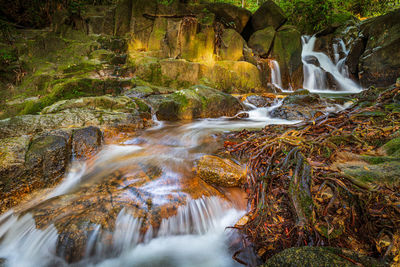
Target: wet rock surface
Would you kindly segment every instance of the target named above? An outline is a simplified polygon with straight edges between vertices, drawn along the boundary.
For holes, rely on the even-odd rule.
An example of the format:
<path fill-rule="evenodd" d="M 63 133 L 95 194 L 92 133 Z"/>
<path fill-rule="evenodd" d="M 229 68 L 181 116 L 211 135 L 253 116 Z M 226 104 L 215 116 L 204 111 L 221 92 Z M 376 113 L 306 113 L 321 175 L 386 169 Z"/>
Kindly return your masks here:
<path fill-rule="evenodd" d="M 228 159 L 224 159 L 216 156 L 206 155 L 201 158 L 197 164 L 196 171 L 200 178 L 210 184 L 218 186 L 229 187 L 235 187 L 240 186 L 244 183 L 246 175 L 245 170 L 239 165 Z"/>

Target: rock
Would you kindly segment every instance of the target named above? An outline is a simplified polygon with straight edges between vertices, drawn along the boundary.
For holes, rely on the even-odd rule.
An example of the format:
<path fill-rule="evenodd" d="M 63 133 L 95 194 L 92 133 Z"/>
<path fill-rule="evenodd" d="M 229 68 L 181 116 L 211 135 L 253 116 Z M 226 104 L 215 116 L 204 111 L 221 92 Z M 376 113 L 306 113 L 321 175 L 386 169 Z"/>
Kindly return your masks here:
<path fill-rule="evenodd" d="M 238 33 L 242 32 L 249 20 L 251 16 L 251 12 L 247 10 L 228 3 L 211 3 L 206 6 L 206 8 L 215 14 L 217 20 L 222 23 L 226 27 L 235 29 Z"/>
<path fill-rule="evenodd" d="M 58 113 L 38 115 L 27 115 L 10 118 L 4 120 L 0 120 L 0 138 L 10 137 L 43 132 L 48 130 L 71 127 L 96 126 L 116 128 L 117 129 L 131 129 L 129 130 L 142 129 L 150 125 L 151 126 L 150 115 L 143 115 L 146 119 L 142 119 L 142 115 L 121 112 L 83 108 L 77 108 L 73 109 L 67 109 Z"/>
<path fill-rule="evenodd" d="M 103 142 L 103 134 L 99 128 L 92 126 L 88 127 L 74 130 L 72 134 L 72 147 L 73 155 L 76 159 L 80 160 L 84 160 L 89 158 L 98 151 L 101 146 Z"/>
<path fill-rule="evenodd" d="M 87 32 L 90 34 L 101 34 L 114 35 L 114 17 L 115 19 L 114 13 L 115 9 L 111 6 L 106 6 L 90 5 L 86 6 L 84 12 L 81 12 L 82 20 L 86 22 L 87 28 Z M 122 15 L 120 10 L 118 10 L 118 15 Z M 123 10 L 126 11 L 129 13 L 129 10 Z M 122 18 L 117 18 L 120 19 Z"/>
<path fill-rule="evenodd" d="M 230 187 L 241 186 L 245 181 L 246 177 L 246 173 L 244 169 L 240 166 L 232 161 L 228 159 L 223 159 L 215 156 L 207 155 L 201 158 L 197 164 L 196 171 L 200 178 L 209 183 L 214 185 L 226 187 Z"/>
<path fill-rule="evenodd" d="M 153 106 L 156 111 L 157 118 L 161 120 L 189 120 L 197 118 L 204 118 L 226 116 L 233 116 L 242 109 L 240 102 L 234 97 L 228 94 L 223 93 L 211 88 L 204 86 L 194 86 L 188 89 L 181 90 L 169 95 L 163 96 L 157 96 L 149 97 L 148 100 Z"/>
<path fill-rule="evenodd" d="M 185 60 L 176 60 L 166 59 L 160 61 L 161 69 L 162 80 L 162 84 L 171 87 L 176 87 L 180 88 L 192 85 L 197 84 L 204 74 L 207 72 L 208 66 L 204 64 L 195 62 L 189 62 Z"/>
<path fill-rule="evenodd" d="M 285 266 L 289 267 L 302 266 L 324 266 L 328 267 L 341 266 L 354 266 L 352 261 L 360 263 L 365 266 L 385 266 L 384 264 L 380 264 L 377 260 L 351 251 L 338 248 L 326 247 L 312 247 L 307 246 L 303 247 L 295 247 L 287 249 L 275 255 L 269 259 L 267 261 L 263 266 L 266 267 Z M 353 260 L 351 261 L 347 260 L 346 258 Z"/>
<path fill-rule="evenodd" d="M 271 46 L 273 42 L 275 34 L 275 29 L 271 26 L 268 27 L 261 30 L 259 30 L 252 34 L 249 40 L 248 45 L 261 56 L 264 57 L 268 57 L 269 54 L 271 50 Z"/>
<path fill-rule="evenodd" d="M 95 110 L 102 110 L 115 111 L 135 114 L 138 115 L 138 108 L 137 104 L 128 97 L 124 96 L 112 97 L 114 96 L 104 95 L 105 96 L 91 97 L 86 97 L 75 99 L 67 100 L 63 100 L 56 103 L 43 109 L 41 113 L 44 114 L 52 114 L 64 111 L 65 110 L 72 109 L 87 108 Z"/>
<path fill-rule="evenodd" d="M 33 139 L 26 154 L 25 165 L 29 173 L 31 173 L 32 177 L 39 177 L 40 181 L 44 187 L 52 185 L 61 178 L 70 159 L 71 153 L 69 145 L 70 143 L 70 134 L 67 132 L 59 131 L 55 131 L 38 136 Z"/>
<path fill-rule="evenodd" d="M 350 52 L 346 63 L 349 67 L 351 73 L 359 78 L 360 82 L 363 87 L 376 86 L 388 86 L 394 84 L 400 72 L 400 43 L 400 8 L 385 15 L 363 21 L 360 25 L 360 30 L 358 39 Z"/>
<path fill-rule="evenodd" d="M 283 88 L 287 88 L 291 87 L 295 90 L 302 87 L 303 83 L 303 66 L 301 56 L 302 51 L 301 34 L 295 27 L 291 26 L 283 26 L 277 32 L 275 37 L 274 44 L 272 50 L 272 58 L 276 59 L 280 66 Z"/>
<path fill-rule="evenodd" d="M 244 55 L 243 52 L 244 47 L 246 43 L 242 36 L 236 31 L 232 29 L 225 29 L 223 32 L 221 39 L 222 41 L 221 46 L 218 50 L 219 54 L 221 60 L 231 60 L 235 61 L 242 60 Z"/>
<path fill-rule="evenodd" d="M 167 59 L 160 61 L 161 69 L 161 84 L 165 86 L 176 88 L 183 88 L 200 83 L 217 89 L 226 92 L 243 93 L 262 90 L 261 86 L 260 73 L 256 66 L 250 63 L 243 61 L 218 61 L 213 65 L 203 64 L 205 63 L 190 62 L 183 60 L 175 60 Z"/>
<path fill-rule="evenodd" d="M 320 64 L 318 60 L 315 56 L 310 55 L 306 55 L 308 56 L 304 57 L 304 61 L 308 63 L 308 64 L 312 64 L 318 67 L 320 67 Z"/>
<path fill-rule="evenodd" d="M 271 26 L 277 31 L 287 20 L 283 12 L 280 7 L 276 5 L 274 1 L 268 0 L 262 4 L 252 16 L 251 19 L 251 24 L 254 31 L 258 31 Z"/>
<path fill-rule="evenodd" d="M 25 169 L 24 165 L 25 161 L 25 157 L 30 141 L 30 137 L 26 135 L 22 135 L 24 136 L 8 138 L 0 139 L 0 194 L 5 191 L 12 189 L 12 185 L 18 182 L 19 177 L 23 175 Z"/>
<path fill-rule="evenodd" d="M 258 92 L 263 91 L 260 75 L 260 72 L 256 66 L 248 62 L 242 61 L 218 61 L 211 69 L 210 67 L 204 77 L 210 82 L 210 86 L 214 87 L 225 92 L 232 93 L 241 93 Z"/>
<path fill-rule="evenodd" d="M 277 117 L 282 119 L 291 120 L 306 120 L 311 119 L 320 114 L 324 111 L 326 106 L 323 104 L 320 98 L 317 94 L 311 94 L 306 90 L 299 90 L 294 93 L 286 97 L 283 102 L 281 106 L 271 111 L 270 114 L 273 117 Z"/>
<path fill-rule="evenodd" d="M 275 97 L 270 97 L 259 95 L 251 95 L 246 98 L 246 99 L 249 103 L 257 107 L 264 107 L 271 106 L 275 100 Z"/>

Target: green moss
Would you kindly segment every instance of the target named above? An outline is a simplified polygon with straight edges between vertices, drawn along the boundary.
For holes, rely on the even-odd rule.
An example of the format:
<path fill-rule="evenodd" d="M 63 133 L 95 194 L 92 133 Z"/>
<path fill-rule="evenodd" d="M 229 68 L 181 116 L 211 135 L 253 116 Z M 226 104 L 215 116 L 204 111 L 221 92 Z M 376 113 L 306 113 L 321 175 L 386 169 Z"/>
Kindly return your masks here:
<path fill-rule="evenodd" d="M 142 100 L 138 98 L 134 98 L 134 100 L 137 106 L 138 106 L 139 112 L 151 112 L 151 110 L 149 106 Z"/>
<path fill-rule="evenodd" d="M 394 138 L 383 146 L 384 151 L 389 155 L 392 156 L 400 156 L 400 138 Z"/>

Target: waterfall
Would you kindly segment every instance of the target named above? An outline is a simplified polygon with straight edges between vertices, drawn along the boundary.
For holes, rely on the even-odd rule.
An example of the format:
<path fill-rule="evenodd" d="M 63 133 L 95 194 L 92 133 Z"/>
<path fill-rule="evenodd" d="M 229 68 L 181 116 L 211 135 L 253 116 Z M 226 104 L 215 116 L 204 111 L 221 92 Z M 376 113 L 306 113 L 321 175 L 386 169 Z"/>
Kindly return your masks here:
<path fill-rule="evenodd" d="M 270 69 L 271 69 L 271 83 L 278 88 L 282 90 L 283 90 L 283 86 L 281 76 L 280 68 L 279 64 L 276 60 L 272 60 L 272 59 L 268 61 Z"/>
<path fill-rule="evenodd" d="M 314 51 L 315 42 L 318 39 L 314 36 L 311 37 L 307 36 L 302 36 L 302 46 L 303 44 L 302 56 L 304 79 L 303 87 L 311 92 L 348 93 L 359 93 L 362 89 L 358 84 L 350 79 L 349 76 L 345 61 L 349 52 L 346 48 L 343 40 L 338 40 L 338 43 L 333 44 L 334 58 L 334 63 L 329 57 L 329 56 L 321 52 Z M 330 76 L 338 87 L 339 91 L 334 91 L 329 88 L 328 75 Z M 340 52 L 344 53 L 344 57 L 340 59 Z"/>

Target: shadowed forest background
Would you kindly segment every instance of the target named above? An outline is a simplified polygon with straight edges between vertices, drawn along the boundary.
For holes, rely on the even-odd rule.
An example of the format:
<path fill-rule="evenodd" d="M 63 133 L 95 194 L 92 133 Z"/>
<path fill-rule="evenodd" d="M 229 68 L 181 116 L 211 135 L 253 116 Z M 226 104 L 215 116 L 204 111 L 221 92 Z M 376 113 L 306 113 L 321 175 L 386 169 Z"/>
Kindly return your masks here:
<path fill-rule="evenodd" d="M 344 22 L 353 17 L 359 19 L 363 19 L 384 14 L 400 6 L 399 0 L 329 0 L 325 1 L 315 0 L 275 0 L 287 16 L 290 23 L 297 26 L 299 30 L 309 34 L 323 29 L 325 25 Z M 82 6 L 90 4 L 95 5 L 99 5 L 116 3 L 116 0 L 55 0 L 51 1 L 47 0 L 43 1 L 39 0 L 21 0 L 13 1 L 13 5 L 10 5 L 9 1 L 2 0 L 0 4 L 0 18 L 13 21 L 19 26 L 32 27 L 43 27 L 51 24 L 52 12 L 58 9 L 63 8 L 67 9 L 71 14 L 80 14 Z M 215 2 L 228 3 L 243 7 L 253 12 L 265 1 L 261 0 L 215 0 L 209 2 Z M 0 26 L 3 32 L 7 31 L 6 26 L 0 21 Z M 160 3 L 167 4 L 170 0 L 159 0 Z M 198 0 L 191 2 L 201 2 Z"/>

